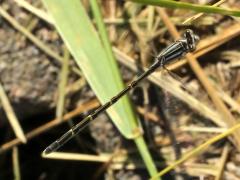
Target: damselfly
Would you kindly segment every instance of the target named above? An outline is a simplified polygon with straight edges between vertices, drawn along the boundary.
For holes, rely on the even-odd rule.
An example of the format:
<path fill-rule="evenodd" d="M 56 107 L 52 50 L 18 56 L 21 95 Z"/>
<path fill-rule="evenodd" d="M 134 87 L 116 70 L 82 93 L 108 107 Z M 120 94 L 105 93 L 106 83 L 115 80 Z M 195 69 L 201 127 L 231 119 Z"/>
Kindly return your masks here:
<path fill-rule="evenodd" d="M 80 122 L 74 126 L 62 136 L 46 148 L 43 153 L 48 154 L 56 150 L 66 143 L 68 141 L 75 136 L 90 122 L 97 118 L 99 114 L 105 111 L 112 105 L 118 101 L 118 100 L 132 89 L 137 86 L 138 83 L 146 77 L 152 73 L 158 68 L 162 68 L 166 69 L 165 66 L 166 65 L 172 62 L 174 61 L 172 60 L 178 59 L 185 55 L 186 53 L 194 51 L 199 38 L 198 36 L 194 34 L 192 30 L 189 29 L 185 31 L 183 38 L 176 41 L 163 50 L 160 54 L 156 56 L 155 61 L 150 67 L 149 69 L 139 76 L 136 80 L 132 81 L 129 85 L 115 96 L 111 98 L 111 100 L 106 103 L 98 108 L 92 113 L 85 118 Z"/>

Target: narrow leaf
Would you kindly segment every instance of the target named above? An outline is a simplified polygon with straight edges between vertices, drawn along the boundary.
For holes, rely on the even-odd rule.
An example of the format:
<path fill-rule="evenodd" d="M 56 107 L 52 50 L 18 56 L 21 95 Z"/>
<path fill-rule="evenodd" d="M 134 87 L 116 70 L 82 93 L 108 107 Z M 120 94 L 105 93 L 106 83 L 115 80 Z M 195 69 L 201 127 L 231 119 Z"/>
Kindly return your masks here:
<path fill-rule="evenodd" d="M 76 0 L 73 0 L 69 2 L 64 0 L 43 0 L 46 6 L 53 18 L 57 29 L 77 63 L 82 70 L 84 74 L 90 85 L 100 100 L 102 104 L 106 102 L 113 96 L 123 89 L 124 87 L 120 77 L 119 71 L 115 60 L 109 59 L 107 54 L 103 47 L 101 42 L 84 9 L 80 1 Z M 123 98 L 107 111 L 111 118 L 122 134 L 126 137 L 131 138 L 133 129 L 137 126 L 137 122 L 128 99 L 125 95 Z"/>
<path fill-rule="evenodd" d="M 188 3 L 176 1 L 168 0 L 127 0 L 130 1 L 147 5 L 152 5 L 164 7 L 169 8 L 173 8 L 186 9 L 191 10 L 196 12 L 211 13 L 215 13 L 224 15 L 235 16 L 240 17 L 240 11 L 238 10 L 233 10 L 217 7 L 215 7 L 207 5 L 200 5 Z"/>

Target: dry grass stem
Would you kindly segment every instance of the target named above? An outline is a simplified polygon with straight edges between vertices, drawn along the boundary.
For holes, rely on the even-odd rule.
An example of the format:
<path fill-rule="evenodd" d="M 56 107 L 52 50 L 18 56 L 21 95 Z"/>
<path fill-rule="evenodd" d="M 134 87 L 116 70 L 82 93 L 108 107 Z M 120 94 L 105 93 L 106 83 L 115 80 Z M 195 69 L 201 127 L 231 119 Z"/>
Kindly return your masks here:
<path fill-rule="evenodd" d="M 218 92 L 219 97 L 221 97 L 223 101 L 231 107 L 231 110 L 237 112 L 239 115 L 240 113 L 240 104 L 235 100 L 228 94 L 221 89 L 220 88 L 217 84 L 212 81 L 211 81 L 214 85 L 216 88 L 216 89 Z"/>
<path fill-rule="evenodd" d="M 42 154 L 42 156 L 43 158 L 52 159 L 64 160 L 79 161 L 84 161 L 101 162 L 108 162 L 110 160 L 111 156 L 112 155 L 92 155 L 76 153 L 59 152 L 53 152 L 52 154 L 46 155 Z"/>
<path fill-rule="evenodd" d="M 224 168 L 228 157 L 229 152 L 230 148 L 229 150 L 229 144 L 226 144 L 223 149 L 223 150 L 219 163 L 217 163 L 217 164 L 219 168 L 217 174 L 215 178 L 215 180 L 219 180 L 223 179 L 222 175 L 223 175 Z"/>
<path fill-rule="evenodd" d="M 50 24 L 54 24 L 54 22 L 51 16 L 42 10 L 39 9 L 33 6 L 25 0 L 14 0 L 17 4 L 25 9 L 38 17 L 43 20 L 49 23 Z"/>
<path fill-rule="evenodd" d="M 0 97 L 1 103 L 5 112 L 7 117 L 8 117 L 9 122 L 11 125 L 16 136 L 22 143 L 26 143 L 27 141 L 26 137 L 25 136 L 22 128 L 19 122 L 11 105 L 7 96 L 1 83 L 0 84 Z"/>
<path fill-rule="evenodd" d="M 19 158 L 18 147 L 14 147 L 12 153 L 13 170 L 14 172 L 14 180 L 21 180 L 20 168 L 20 164 L 19 160 L 20 162 Z"/>
<path fill-rule="evenodd" d="M 185 24 L 190 23 L 195 20 L 199 18 L 205 14 L 203 13 L 199 13 L 191 17 L 186 19 L 182 24 Z M 215 7 L 218 6 L 224 3 L 226 0 L 220 0 L 211 6 Z"/>
<path fill-rule="evenodd" d="M 56 110 L 56 116 L 59 120 L 60 122 L 62 119 L 62 117 L 64 113 L 65 100 L 66 88 L 68 79 L 69 71 L 69 62 L 70 54 L 66 47 L 64 47 L 64 56 L 62 64 L 62 66 L 59 79 L 58 95 L 58 100 Z"/>
<path fill-rule="evenodd" d="M 212 165 L 213 164 L 207 164 L 191 163 L 185 163 L 183 166 L 185 167 L 183 168 L 187 170 L 185 171 L 193 176 L 208 176 L 210 175 L 215 176 L 217 173 L 217 167 Z"/>
<path fill-rule="evenodd" d="M 205 127 L 189 126 L 182 126 L 179 128 L 183 131 L 195 132 L 204 133 L 222 133 L 226 131 L 228 129 L 224 128 L 210 127 Z"/>
<path fill-rule="evenodd" d="M 107 154 L 93 155 L 77 153 L 58 152 L 57 152 L 54 152 L 48 155 L 42 155 L 43 158 L 51 159 L 68 160 L 81 161 L 98 162 L 106 163 L 110 161 L 112 159 L 112 161 L 113 162 L 119 163 L 120 162 L 125 162 L 127 157 L 121 153 L 115 156 L 113 159 L 112 158 L 113 156 L 113 154 Z"/>
<path fill-rule="evenodd" d="M 210 166 L 209 164 L 209 167 L 205 168 L 188 168 L 190 169 L 186 171 L 191 174 L 193 176 L 205 177 L 210 175 L 214 176 L 216 174 L 216 170 L 209 169 Z"/>

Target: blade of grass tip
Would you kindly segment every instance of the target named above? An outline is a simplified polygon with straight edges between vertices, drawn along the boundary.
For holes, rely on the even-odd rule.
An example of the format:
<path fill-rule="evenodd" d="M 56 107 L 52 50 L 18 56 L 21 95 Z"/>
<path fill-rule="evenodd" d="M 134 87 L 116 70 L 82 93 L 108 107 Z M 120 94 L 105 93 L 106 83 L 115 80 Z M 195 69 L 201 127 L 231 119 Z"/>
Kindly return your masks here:
<path fill-rule="evenodd" d="M 225 15 L 240 17 L 240 11 L 236 10 L 232 10 L 223 8 L 215 7 L 204 5 L 199 5 L 188 3 L 172 1 L 173 0 L 127 0 L 130 1 L 147 5 L 152 5 L 164 7 L 168 8 L 172 8 L 186 9 L 198 12 L 211 13 L 215 13 Z"/>
<path fill-rule="evenodd" d="M 13 170 L 14 176 L 14 180 L 19 180 L 21 179 L 20 168 L 19 158 L 18 147 L 14 147 L 12 153 Z"/>
<path fill-rule="evenodd" d="M 240 123 L 238 123 L 238 124 L 230 128 L 225 132 L 221 134 L 215 136 L 210 139 L 204 143 L 195 148 L 189 152 L 185 153 L 183 157 L 173 163 L 158 173 L 158 175 L 151 178 L 151 180 L 155 180 L 158 177 L 162 176 L 170 171 L 187 160 L 204 152 L 205 149 L 214 143 L 230 135 L 236 131 L 236 130 L 240 129 Z"/>
<path fill-rule="evenodd" d="M 93 11 L 95 19 L 96 19 L 97 26 L 100 33 L 101 38 L 106 52 L 109 59 L 112 59 L 111 63 L 112 62 L 116 61 L 115 60 L 112 49 L 107 32 L 99 6 L 96 0 L 90 0 L 91 7 Z M 149 152 L 146 144 L 142 136 L 143 135 L 141 135 L 136 138 L 134 138 L 134 140 L 142 157 L 145 164 L 148 170 L 150 175 L 152 176 L 156 175 L 157 171 L 157 169 Z M 137 129 L 137 125 L 135 121 L 131 122 L 132 129 Z M 119 77 L 117 73 L 117 71 L 114 75 L 114 77 Z M 130 111 L 131 111 L 131 109 L 127 110 Z"/>
<path fill-rule="evenodd" d="M 195 15 L 186 19 L 182 24 L 184 25 L 188 23 L 188 24 L 197 19 L 204 15 L 204 13 L 199 13 Z M 211 6 L 215 7 L 218 6 L 224 3 L 226 0 L 220 0 Z"/>
<path fill-rule="evenodd" d="M 69 62 L 70 54 L 67 48 L 65 46 L 64 48 L 64 56 L 61 70 L 59 80 L 60 80 L 58 88 L 58 99 L 56 111 L 56 116 L 61 122 L 62 118 L 64 111 L 65 98 L 65 94 L 68 78 L 69 66 Z"/>
<path fill-rule="evenodd" d="M 54 24 L 54 22 L 52 18 L 52 17 L 42 10 L 39 9 L 31 5 L 31 4 L 24 0 L 14 0 L 18 5 L 30 12 L 35 15 L 41 19 L 42 19 L 50 24 Z"/>
<path fill-rule="evenodd" d="M 7 116 L 10 123 L 13 129 L 16 136 L 24 143 L 28 142 L 27 141 L 23 131 L 16 116 L 12 107 L 5 92 L 3 87 L 0 81 L 0 99 L 2 103 L 3 109 L 5 110 L 6 116 Z"/>

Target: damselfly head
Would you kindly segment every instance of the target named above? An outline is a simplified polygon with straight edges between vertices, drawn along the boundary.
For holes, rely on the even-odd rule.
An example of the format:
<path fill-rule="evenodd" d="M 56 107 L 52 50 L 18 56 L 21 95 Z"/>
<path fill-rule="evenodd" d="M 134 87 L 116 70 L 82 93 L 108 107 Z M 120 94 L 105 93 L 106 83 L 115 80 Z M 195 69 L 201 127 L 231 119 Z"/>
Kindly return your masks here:
<path fill-rule="evenodd" d="M 196 46 L 200 39 L 198 35 L 194 34 L 194 33 L 191 29 L 187 29 L 184 34 L 185 39 L 186 37 L 187 42 L 188 50 L 191 52 L 195 50 L 196 48 Z"/>

